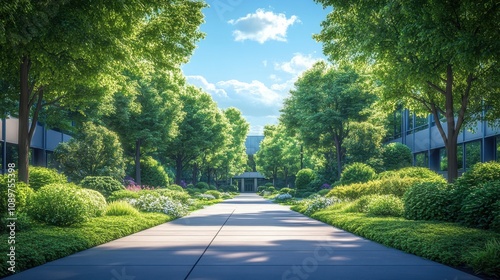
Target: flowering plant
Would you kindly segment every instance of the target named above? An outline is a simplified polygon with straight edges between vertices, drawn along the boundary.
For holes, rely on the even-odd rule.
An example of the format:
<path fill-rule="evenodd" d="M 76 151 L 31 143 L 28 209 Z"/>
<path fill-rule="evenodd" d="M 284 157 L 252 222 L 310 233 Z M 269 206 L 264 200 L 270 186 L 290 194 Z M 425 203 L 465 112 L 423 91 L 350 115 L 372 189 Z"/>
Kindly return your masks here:
<path fill-rule="evenodd" d="M 314 213 L 338 202 L 338 200 L 334 198 L 328 198 L 319 196 L 314 197 L 303 201 L 308 206 L 304 213 L 307 215 L 313 214 Z"/>
<path fill-rule="evenodd" d="M 326 183 L 324 183 L 321 187 L 321 189 L 330 189 L 331 187 L 332 186 Z"/>
<path fill-rule="evenodd" d="M 283 193 L 285 194 L 279 194 L 274 197 L 274 200 L 282 201 L 287 200 L 292 198 L 292 195 L 288 193 Z"/>

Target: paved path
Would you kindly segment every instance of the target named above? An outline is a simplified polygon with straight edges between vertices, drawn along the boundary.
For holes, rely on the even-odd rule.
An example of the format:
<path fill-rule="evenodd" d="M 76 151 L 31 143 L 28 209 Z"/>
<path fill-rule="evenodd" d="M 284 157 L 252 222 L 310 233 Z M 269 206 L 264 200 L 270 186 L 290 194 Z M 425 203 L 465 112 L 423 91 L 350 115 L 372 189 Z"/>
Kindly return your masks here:
<path fill-rule="evenodd" d="M 189 216 L 101 245 L 6 278 L 10 280 L 76 279 L 95 280 L 99 279 L 114 280 L 141 280 L 145 279 L 190 280 L 255 280 L 354 279 L 427 279 L 453 280 L 466 279 L 478 279 L 473 276 L 437 263 L 380 245 L 291 211 L 286 207 L 271 203 L 253 194 L 242 194 L 234 199 L 193 212 Z"/>

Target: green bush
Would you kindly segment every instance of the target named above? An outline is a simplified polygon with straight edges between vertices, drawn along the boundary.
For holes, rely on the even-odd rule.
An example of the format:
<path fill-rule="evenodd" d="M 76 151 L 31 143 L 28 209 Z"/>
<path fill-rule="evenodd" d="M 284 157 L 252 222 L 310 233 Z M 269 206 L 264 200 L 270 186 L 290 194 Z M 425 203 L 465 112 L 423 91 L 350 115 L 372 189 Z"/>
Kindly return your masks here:
<path fill-rule="evenodd" d="M 14 183 L 10 184 L 14 184 L 15 188 L 10 188 L 16 192 L 14 193 L 11 191 L 9 196 L 9 179 L 8 174 L 0 175 L 0 209 L 1 213 L 5 213 L 9 208 L 15 208 L 15 212 L 26 212 L 26 206 L 30 204 L 30 200 L 34 195 L 33 189 L 26 184 L 22 182 L 17 181 L 17 175 Z M 13 198 L 15 201 L 15 207 L 9 207 L 9 203 L 12 203 Z M 13 177 L 10 177 L 12 182 Z"/>
<path fill-rule="evenodd" d="M 316 178 L 316 176 L 315 172 L 311 169 L 306 168 L 301 170 L 297 172 L 296 176 L 295 185 L 297 189 L 304 189 L 308 188 L 310 183 Z"/>
<path fill-rule="evenodd" d="M 400 169 L 406 167 L 412 166 L 412 153 L 409 147 L 401 143 L 390 143 L 383 147 L 382 152 L 382 159 L 386 170 L 395 170 Z"/>
<path fill-rule="evenodd" d="M 28 213 L 22 212 L 18 212 L 15 216 L 16 220 L 15 221 L 15 233 L 27 231 L 31 229 L 34 223 L 34 222 L 31 217 L 26 214 Z M 10 216 L 2 216 L 4 217 L 0 218 L 0 222 L 2 225 L 0 228 L 0 233 L 9 233 L 10 229 L 5 225 L 7 225 L 12 222 L 12 221 Z"/>
<path fill-rule="evenodd" d="M 500 162 L 491 161 L 490 162 L 480 163 L 473 165 L 471 169 L 467 171 L 460 177 L 456 180 L 455 185 L 460 186 L 466 186 L 472 188 L 474 187 L 490 181 L 500 181 Z"/>
<path fill-rule="evenodd" d="M 59 170 L 62 170 L 65 175 L 74 182 L 78 182 L 87 176 L 111 176 L 117 180 L 122 180 L 125 175 L 125 165 L 122 146 L 119 138 L 117 134 L 103 126 L 97 125 L 90 123 L 85 123 L 78 130 L 79 133 L 69 141 L 58 145 L 54 152 L 54 158 Z"/>
<path fill-rule="evenodd" d="M 378 197 L 381 195 L 364 195 L 350 203 L 346 209 L 347 212 L 352 212 L 367 213 L 368 211 L 368 206 L 372 200 L 376 197 Z"/>
<path fill-rule="evenodd" d="M 29 183 L 30 187 L 36 190 L 46 185 L 56 183 L 66 183 L 68 178 L 62 174 L 58 173 L 58 171 L 54 169 L 44 168 L 46 167 L 29 166 Z"/>
<path fill-rule="evenodd" d="M 402 217 L 404 210 L 404 206 L 402 201 L 400 198 L 393 195 L 381 195 L 379 196 L 372 197 L 370 201 L 367 206 L 367 214 L 371 216 L 387 216 Z"/>
<path fill-rule="evenodd" d="M 258 186 L 257 188 L 257 192 L 260 193 L 266 190 L 267 186 Z"/>
<path fill-rule="evenodd" d="M 204 193 L 207 194 L 211 195 L 215 197 L 215 199 L 220 199 L 221 197 L 221 193 L 219 191 L 215 190 L 209 190 Z"/>
<path fill-rule="evenodd" d="M 339 186 L 332 189 L 327 195 L 327 197 L 336 197 L 343 200 L 354 200 L 361 197 L 361 196 L 373 194 L 387 195 L 391 194 L 400 197 L 402 197 L 407 190 L 412 186 L 417 183 L 426 181 L 413 178 L 403 178 L 391 177 L 379 180 L 375 180 L 364 183 L 360 183 L 343 186 Z"/>
<path fill-rule="evenodd" d="M 370 181 L 371 179 L 375 177 L 375 170 L 367 164 L 361 163 L 353 163 L 345 168 L 341 175 L 340 181 L 342 185 L 346 185 L 356 183 L 362 183 Z"/>
<path fill-rule="evenodd" d="M 135 199 L 139 197 L 140 196 L 139 192 L 132 191 L 128 190 L 120 190 L 114 192 L 108 197 L 108 201 L 112 202 L 113 201 L 125 200 L 130 199 Z"/>
<path fill-rule="evenodd" d="M 184 192 L 185 190 L 180 186 L 176 184 L 172 184 L 168 186 L 167 189 L 179 191 Z"/>
<path fill-rule="evenodd" d="M 446 182 L 445 178 L 437 173 L 427 168 L 421 167 L 408 167 L 402 169 L 390 171 L 383 172 L 377 175 L 376 178 L 381 179 L 396 177 L 399 178 L 413 178 L 422 180 L 427 182 L 431 181 Z"/>
<path fill-rule="evenodd" d="M 83 188 L 78 190 L 79 195 L 82 197 L 86 200 L 86 211 L 88 215 L 88 217 L 98 217 L 103 215 L 105 211 L 107 205 L 105 197 L 99 192 L 95 190 L 87 189 Z"/>
<path fill-rule="evenodd" d="M 50 184 L 39 189 L 35 194 L 28 210 L 29 215 L 36 220 L 50 224 L 60 226 L 68 226 L 73 224 L 82 222 L 98 214 L 101 209 L 91 210 L 90 208 L 99 204 L 99 200 L 96 194 L 84 191 L 76 185 L 70 184 Z"/>
<path fill-rule="evenodd" d="M 205 182 L 199 182 L 197 183 L 196 183 L 195 187 L 199 189 L 209 189 L 209 185 Z"/>
<path fill-rule="evenodd" d="M 409 189 L 404 195 L 403 199 L 404 203 L 404 217 L 413 220 L 433 220 L 450 221 L 452 214 L 449 207 L 452 202 L 451 194 L 453 190 L 452 186 L 442 182 L 425 182 L 416 184 Z"/>
<path fill-rule="evenodd" d="M 455 221 L 460 220 L 459 214 L 467 196 L 472 193 L 474 189 L 478 188 L 485 183 L 492 181 L 500 181 L 500 163 L 494 162 L 488 162 L 484 163 L 477 163 L 469 170 L 456 180 L 454 184 L 455 188 L 452 196 L 453 202 L 450 206 L 450 211 L 456 214 L 454 217 Z"/>
<path fill-rule="evenodd" d="M 279 193 L 282 194 L 289 194 L 293 196 L 295 195 L 296 191 L 295 189 L 287 188 L 283 188 L 279 190 Z"/>
<path fill-rule="evenodd" d="M 330 191 L 330 189 L 323 189 L 317 192 L 317 194 L 321 196 L 326 196 Z"/>
<path fill-rule="evenodd" d="M 85 188 L 96 190 L 106 197 L 109 197 L 113 192 L 126 189 L 120 182 L 109 176 L 86 176 L 79 184 Z"/>
<path fill-rule="evenodd" d="M 459 216 L 459 221 L 465 225 L 485 229 L 491 228 L 497 214 L 500 209 L 498 209 L 498 203 L 500 200 L 500 181 L 491 181 L 483 184 L 478 187 L 473 189 L 463 202 Z"/>
<path fill-rule="evenodd" d="M 220 189 L 225 192 L 239 192 L 238 186 L 236 185 L 223 185 L 219 187 L 221 188 Z M 257 191 L 258 192 L 260 192 L 259 187 Z"/>
<path fill-rule="evenodd" d="M 140 212 L 127 202 L 125 201 L 114 201 L 107 205 L 105 212 L 105 215 L 110 216 L 123 216 L 127 215 L 134 216 L 138 216 Z"/>
<path fill-rule="evenodd" d="M 159 193 L 160 195 L 168 197 L 176 201 L 178 201 L 187 204 L 189 200 L 191 197 L 188 192 L 175 190 L 165 189 L 155 189 L 157 190 L 149 191 L 144 191 L 141 193 L 152 192 Z"/>
<path fill-rule="evenodd" d="M 476 273 L 482 273 L 493 276 L 500 277 L 500 242 L 496 239 L 491 239 L 486 243 L 484 247 L 471 252 L 465 257 L 466 262 L 469 263 Z"/>
<path fill-rule="evenodd" d="M 141 184 L 144 185 L 154 187 L 167 187 L 169 184 L 169 178 L 167 173 L 163 167 L 158 161 L 153 158 L 149 156 L 146 156 L 141 158 L 140 164 L 141 168 Z M 132 174 L 134 173 L 129 173 Z"/>

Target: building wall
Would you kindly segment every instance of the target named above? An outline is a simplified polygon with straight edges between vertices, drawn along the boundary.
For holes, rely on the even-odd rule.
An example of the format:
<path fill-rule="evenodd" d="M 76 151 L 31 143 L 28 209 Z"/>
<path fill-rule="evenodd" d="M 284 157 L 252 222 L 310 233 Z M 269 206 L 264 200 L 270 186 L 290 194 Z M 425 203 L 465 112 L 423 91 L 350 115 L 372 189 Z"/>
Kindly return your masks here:
<path fill-rule="evenodd" d="M 246 152 L 248 155 L 252 155 L 256 154 L 260 147 L 260 144 L 261 142 L 264 138 L 264 136 L 247 136 L 245 143 L 246 148 Z"/>
<path fill-rule="evenodd" d="M 398 142 L 407 145 L 413 153 L 413 161 L 415 166 L 420 166 L 427 167 L 445 175 L 447 171 L 446 164 L 446 155 L 445 146 L 441 136 L 431 114 L 426 118 L 418 118 L 407 110 L 402 110 L 400 123 L 401 129 L 398 128 L 398 137 L 389 142 Z M 486 121 L 480 121 L 470 127 L 464 128 L 458 139 L 459 173 L 464 172 L 474 164 L 478 162 L 484 162 L 494 160 L 500 160 L 500 128 L 491 127 Z M 446 131 L 446 123 L 442 126 Z"/>
<path fill-rule="evenodd" d="M 51 155 L 59 143 L 69 141 L 71 136 L 54 130 L 46 129 L 42 124 L 37 124 L 31 143 L 31 147 L 30 164 L 40 166 L 50 166 Z M 17 163 L 18 126 L 19 122 L 17 118 L 9 118 L 5 119 L 2 119 L 0 125 L 0 167 L 1 173 L 5 173 L 7 168 L 8 163 Z"/>

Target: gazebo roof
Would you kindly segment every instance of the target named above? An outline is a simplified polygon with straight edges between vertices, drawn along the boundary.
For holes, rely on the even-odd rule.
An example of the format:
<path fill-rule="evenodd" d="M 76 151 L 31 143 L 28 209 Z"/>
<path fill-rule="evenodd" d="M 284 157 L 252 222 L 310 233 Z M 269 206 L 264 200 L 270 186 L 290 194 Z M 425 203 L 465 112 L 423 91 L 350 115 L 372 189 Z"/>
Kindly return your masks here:
<path fill-rule="evenodd" d="M 265 178 L 261 173 L 257 172 L 245 172 L 245 173 L 232 177 L 235 179 L 256 179 L 254 178 L 261 179 L 265 179 Z"/>

